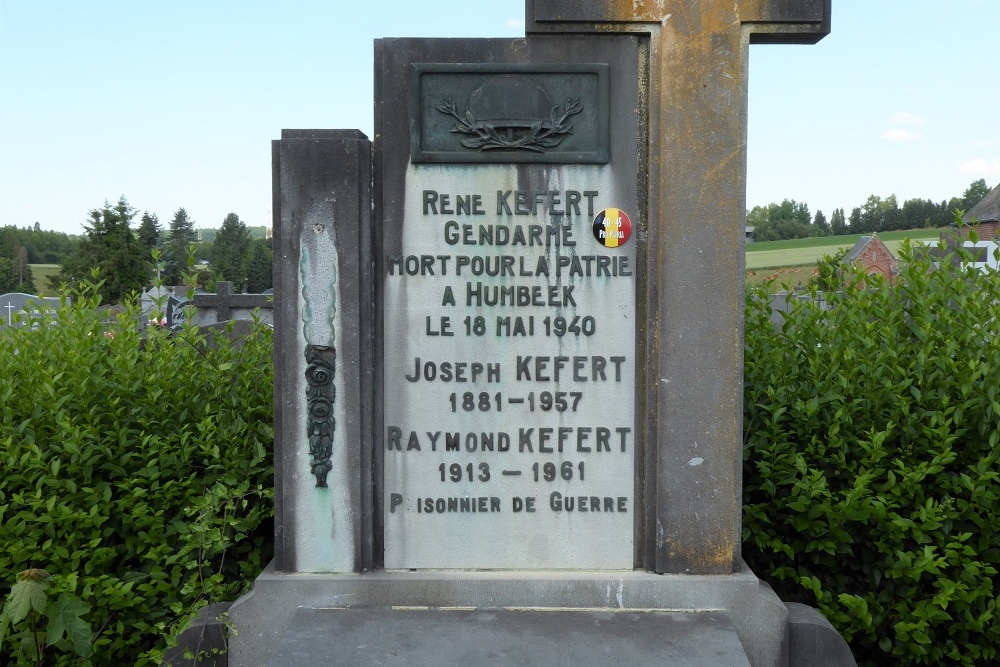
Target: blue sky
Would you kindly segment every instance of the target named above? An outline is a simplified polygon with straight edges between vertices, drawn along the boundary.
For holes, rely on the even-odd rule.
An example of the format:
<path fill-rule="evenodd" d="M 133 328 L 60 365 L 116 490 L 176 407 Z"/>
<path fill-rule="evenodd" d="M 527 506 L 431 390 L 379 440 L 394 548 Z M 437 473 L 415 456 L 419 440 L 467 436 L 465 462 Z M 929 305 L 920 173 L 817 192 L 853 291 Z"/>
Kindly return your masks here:
<path fill-rule="evenodd" d="M 249 225 L 270 225 L 270 143 L 285 128 L 357 128 L 372 135 L 372 39 L 393 36 L 514 37 L 523 35 L 523 1 L 375 0 L 365 2 L 286 0 L 282 2 L 179 0 L 169 2 L 0 0 L 0 226 L 40 223 L 43 228 L 80 234 L 88 211 L 124 194 L 136 208 L 156 213 L 164 226 L 182 205 L 199 227 L 218 227 L 231 210 Z M 751 46 L 747 207 L 788 198 L 807 203 L 811 211 L 860 206 L 870 195 L 943 199 L 961 195 L 970 182 L 983 177 L 991 187 L 1000 182 L 1000 0 L 833 0 L 833 32 L 816 46 Z"/>

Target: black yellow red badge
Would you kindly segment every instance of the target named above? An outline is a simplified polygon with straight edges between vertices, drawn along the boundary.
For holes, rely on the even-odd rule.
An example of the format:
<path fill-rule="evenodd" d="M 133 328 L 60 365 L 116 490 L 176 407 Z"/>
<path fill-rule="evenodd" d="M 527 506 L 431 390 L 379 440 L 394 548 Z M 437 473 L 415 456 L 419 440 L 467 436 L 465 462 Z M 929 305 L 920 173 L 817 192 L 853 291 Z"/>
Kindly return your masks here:
<path fill-rule="evenodd" d="M 593 232 L 596 240 L 606 247 L 619 247 L 626 243 L 632 232 L 632 224 L 630 219 L 624 211 L 616 208 L 607 208 L 598 213 L 593 223 Z"/>

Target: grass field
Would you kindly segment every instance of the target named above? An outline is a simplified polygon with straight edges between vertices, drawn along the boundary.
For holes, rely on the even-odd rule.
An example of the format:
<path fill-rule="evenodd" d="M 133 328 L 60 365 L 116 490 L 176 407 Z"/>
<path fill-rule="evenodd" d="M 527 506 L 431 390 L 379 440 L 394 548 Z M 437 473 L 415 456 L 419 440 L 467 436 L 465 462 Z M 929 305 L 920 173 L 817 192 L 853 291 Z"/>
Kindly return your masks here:
<path fill-rule="evenodd" d="M 746 247 L 746 279 L 748 284 L 757 284 L 772 280 L 780 286 L 792 288 L 798 285 L 805 285 L 814 274 L 817 261 L 825 255 L 832 255 L 842 248 L 851 249 L 862 235 L 836 236 L 749 243 Z M 879 237 L 893 253 L 897 254 L 904 241 L 908 238 L 911 243 L 936 243 L 940 236 L 942 229 L 917 229 L 880 233 Z"/>
<path fill-rule="evenodd" d="M 756 271 L 789 267 L 808 267 L 815 266 L 816 262 L 825 255 L 832 255 L 842 248 L 852 248 L 862 235 L 835 236 L 748 243 L 746 247 L 746 267 L 748 271 Z M 940 236 L 941 229 L 917 229 L 880 233 L 879 238 L 896 254 L 905 239 L 909 239 L 913 243 L 921 243 L 936 242 Z"/>
<path fill-rule="evenodd" d="M 805 286 L 816 271 L 815 265 L 806 266 L 747 270 L 746 275 L 746 283 L 754 285 L 772 281 L 778 288 L 791 289 L 800 285 Z"/>
<path fill-rule="evenodd" d="M 58 290 L 60 282 L 58 276 L 61 266 L 56 264 L 30 264 L 33 280 L 40 296 L 53 296 Z"/>
<path fill-rule="evenodd" d="M 825 255 L 832 255 L 842 248 L 851 248 L 862 235 L 817 237 L 804 239 L 748 243 L 746 247 L 747 283 L 759 283 L 773 278 L 780 284 L 792 286 L 806 284 L 813 273 L 817 261 Z M 879 237 L 896 254 L 904 240 L 908 239 L 913 243 L 930 243 L 938 241 L 942 229 L 917 229 L 880 233 Z M 31 264 L 35 284 L 39 291 L 49 295 L 55 294 L 59 286 L 58 274 L 61 266 L 53 264 Z"/>

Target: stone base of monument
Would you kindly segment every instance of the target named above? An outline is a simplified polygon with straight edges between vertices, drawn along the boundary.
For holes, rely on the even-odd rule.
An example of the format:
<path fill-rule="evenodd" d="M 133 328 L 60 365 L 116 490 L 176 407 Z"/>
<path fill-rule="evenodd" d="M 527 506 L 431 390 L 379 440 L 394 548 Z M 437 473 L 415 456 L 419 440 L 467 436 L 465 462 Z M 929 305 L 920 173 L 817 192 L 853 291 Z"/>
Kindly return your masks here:
<path fill-rule="evenodd" d="M 746 567 L 734 575 L 659 575 L 643 572 L 498 572 L 414 571 L 335 575 L 278 573 L 269 568 L 257 579 L 253 590 L 234 604 L 229 613 L 236 634 L 230 638 L 231 663 L 234 667 L 330 664 L 432 665 L 507 664 L 604 665 L 613 654 L 619 664 L 797 666 L 796 655 L 808 657 L 809 667 L 855 665 L 843 638 L 796 608 L 796 652 L 790 652 L 790 609 Z"/>
<path fill-rule="evenodd" d="M 734 629 L 724 613 L 500 610 L 405 609 L 299 609 L 293 616 L 290 624 L 268 662 L 268 666 L 333 664 L 349 666 L 401 666 L 470 667 L 478 665 L 544 665 L 548 667 L 580 667 L 584 665 L 655 665 L 665 667 L 688 667 L 751 666 Z"/>

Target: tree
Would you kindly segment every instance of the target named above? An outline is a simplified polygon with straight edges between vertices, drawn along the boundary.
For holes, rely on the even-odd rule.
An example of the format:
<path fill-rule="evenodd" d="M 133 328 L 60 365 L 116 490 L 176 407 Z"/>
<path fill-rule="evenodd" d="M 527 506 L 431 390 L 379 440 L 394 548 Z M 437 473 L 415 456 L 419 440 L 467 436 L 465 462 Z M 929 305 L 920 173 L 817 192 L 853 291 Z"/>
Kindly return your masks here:
<path fill-rule="evenodd" d="M 150 258 L 147 250 L 135 237 L 129 226 L 137 212 L 122 195 L 116 205 L 112 206 L 106 201 L 103 208 L 90 211 L 90 223 L 85 225 L 86 235 L 74 254 L 65 261 L 59 277 L 72 286 L 91 279 L 91 269 L 99 269 L 99 280 L 103 281 L 99 291 L 104 302 L 119 302 L 131 293 L 140 291 L 148 282 L 150 275 Z"/>
<path fill-rule="evenodd" d="M 19 272 L 15 269 L 14 262 L 10 259 L 4 257 L 0 257 L 0 293 L 17 292 L 32 294 L 36 293 L 29 268 L 26 276 L 28 282 L 22 282 L 19 278 Z"/>
<path fill-rule="evenodd" d="M 891 194 L 885 201 L 884 216 L 885 223 L 888 230 L 897 230 L 905 228 L 901 225 L 902 218 L 897 198 L 895 194 Z"/>
<path fill-rule="evenodd" d="M 830 224 L 832 235 L 843 235 L 847 233 L 847 228 L 844 209 L 842 208 L 838 208 L 833 211 Z"/>
<path fill-rule="evenodd" d="M 938 217 L 938 207 L 930 200 L 910 199 L 905 201 L 900 212 L 900 228 L 905 229 L 909 229 L 940 226 L 935 224 Z"/>
<path fill-rule="evenodd" d="M 868 197 L 865 203 L 861 208 L 861 227 L 858 231 L 866 233 L 884 231 L 881 214 L 883 203 L 881 197 L 873 194 Z"/>
<path fill-rule="evenodd" d="M 746 224 L 754 227 L 754 240 L 759 241 L 779 240 L 797 238 L 806 238 L 819 235 L 820 231 L 812 226 L 808 205 L 791 200 L 785 199 L 781 204 L 771 203 L 765 207 L 756 206 L 747 213 Z"/>
<path fill-rule="evenodd" d="M 943 227 L 949 225 L 954 218 L 954 209 L 949 207 L 949 202 L 942 200 L 940 204 L 936 206 L 935 210 L 934 223 L 932 226 L 937 227 Z"/>
<path fill-rule="evenodd" d="M 28 252 L 27 248 L 22 245 L 16 250 L 13 262 L 13 270 L 18 283 L 16 291 L 31 294 L 37 293 L 33 280 L 32 272 L 29 265 Z"/>
<path fill-rule="evenodd" d="M 829 236 L 831 233 L 831 227 L 821 210 L 817 210 L 813 221 L 813 225 L 821 236 Z"/>
<path fill-rule="evenodd" d="M 862 233 L 867 230 L 862 228 L 862 215 L 861 208 L 855 206 L 852 210 L 849 220 L 849 232 L 852 234 Z"/>
<path fill-rule="evenodd" d="M 747 214 L 746 219 L 746 224 L 749 226 L 755 227 L 763 224 L 769 221 L 768 212 L 768 208 L 757 205 L 753 207 Z"/>
<path fill-rule="evenodd" d="M 273 286 L 272 252 L 270 246 L 270 240 L 254 240 L 247 256 L 247 293 L 261 293 Z"/>
<path fill-rule="evenodd" d="M 158 221 L 158 217 L 154 214 L 144 211 L 142 216 L 140 225 L 137 231 L 137 236 L 140 242 L 147 248 L 151 250 L 159 245 L 162 229 Z"/>
<path fill-rule="evenodd" d="M 963 194 L 963 201 L 962 208 L 967 212 L 980 202 L 991 191 L 983 178 L 973 181 Z"/>
<path fill-rule="evenodd" d="M 0 293 L 17 292 L 15 283 L 13 265 L 10 259 L 0 257 Z"/>
<path fill-rule="evenodd" d="M 196 235 L 194 231 L 194 221 L 190 219 L 185 209 L 181 206 L 175 213 L 169 227 L 165 259 L 166 263 L 164 278 L 164 282 L 169 285 L 181 285 L 181 274 L 186 268 L 190 245 L 196 241 Z"/>
<path fill-rule="evenodd" d="M 778 220 L 774 221 L 767 221 L 755 227 L 753 232 L 755 241 L 770 241 L 813 237 L 817 235 L 815 230 L 811 225 L 802 223 L 797 220 Z"/>
<path fill-rule="evenodd" d="M 213 271 L 218 280 L 227 280 L 233 282 L 235 290 L 240 290 L 246 277 L 246 270 L 248 255 L 252 241 L 246 226 L 235 213 L 230 213 L 226 217 L 211 246 L 211 260 Z"/>
<path fill-rule="evenodd" d="M 950 218 L 954 218 L 955 211 L 964 210 L 964 202 L 963 198 L 953 197 L 948 200 L 945 206 Z"/>
<path fill-rule="evenodd" d="M 824 292 L 834 292 L 842 288 L 843 266 L 843 261 L 849 252 L 850 248 L 842 248 L 832 255 L 827 254 L 817 261 L 817 273 L 809 282 L 809 286 Z"/>
<path fill-rule="evenodd" d="M 784 220 L 794 220 L 808 226 L 811 222 L 811 217 L 807 203 L 784 199 L 779 209 L 780 213 L 777 219 Z"/>

